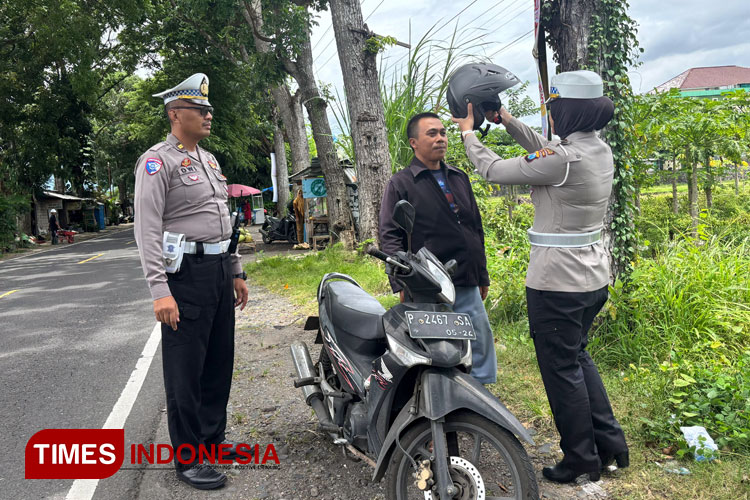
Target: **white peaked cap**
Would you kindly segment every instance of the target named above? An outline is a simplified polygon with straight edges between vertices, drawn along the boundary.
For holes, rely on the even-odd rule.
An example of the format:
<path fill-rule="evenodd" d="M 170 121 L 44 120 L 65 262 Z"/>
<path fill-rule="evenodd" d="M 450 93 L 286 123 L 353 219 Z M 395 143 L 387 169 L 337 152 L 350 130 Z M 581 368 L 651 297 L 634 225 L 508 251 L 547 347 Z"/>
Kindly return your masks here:
<path fill-rule="evenodd" d="M 551 78 L 549 98 L 547 102 L 559 98 L 582 99 L 589 99 L 603 97 L 603 83 L 601 78 L 596 72 L 585 70 L 579 70 L 577 71 L 565 72 L 555 75 Z"/>
<path fill-rule="evenodd" d="M 185 100 L 200 105 L 210 106 L 208 99 L 208 85 L 209 81 L 207 75 L 200 73 L 196 73 L 191 76 L 176 86 L 157 94 L 153 94 L 153 97 L 158 97 L 163 99 L 165 105 L 170 102 L 179 99 Z"/>

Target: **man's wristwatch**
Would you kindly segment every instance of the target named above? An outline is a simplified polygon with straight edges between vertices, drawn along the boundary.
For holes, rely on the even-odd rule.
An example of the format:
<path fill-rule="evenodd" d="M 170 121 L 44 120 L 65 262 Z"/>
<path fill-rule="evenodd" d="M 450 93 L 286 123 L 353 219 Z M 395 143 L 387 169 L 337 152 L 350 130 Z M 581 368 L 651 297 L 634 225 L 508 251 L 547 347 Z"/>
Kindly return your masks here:
<path fill-rule="evenodd" d="M 246 272 L 242 271 L 244 272 L 238 274 L 234 274 L 233 277 L 235 279 L 240 279 L 245 280 L 247 279 L 247 275 Z"/>

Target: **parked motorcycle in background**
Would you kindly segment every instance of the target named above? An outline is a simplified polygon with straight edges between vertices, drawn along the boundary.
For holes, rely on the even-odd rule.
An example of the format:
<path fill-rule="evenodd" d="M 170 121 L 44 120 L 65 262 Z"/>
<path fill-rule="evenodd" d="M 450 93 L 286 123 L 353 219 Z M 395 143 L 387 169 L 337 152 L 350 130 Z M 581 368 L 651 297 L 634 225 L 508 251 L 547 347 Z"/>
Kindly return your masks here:
<path fill-rule="evenodd" d="M 266 217 L 260 231 L 262 238 L 263 244 L 269 244 L 276 240 L 285 240 L 293 244 L 297 244 L 296 225 L 296 220 L 293 213 L 290 213 L 282 218 L 270 216 Z"/>
<path fill-rule="evenodd" d="M 319 317 L 309 317 L 305 329 L 318 329 L 317 343 L 322 344 L 318 361 L 313 365 L 307 344 L 295 341 L 290 348 L 297 374 L 294 386 L 302 388 L 306 403 L 314 409 L 321 428 L 328 433 L 336 444 L 377 459 L 372 479 L 377 482 L 385 476 L 388 499 L 440 499 L 481 500 L 493 498 L 538 499 L 538 488 L 532 466 L 519 438 L 533 445 L 531 437 L 514 415 L 496 398 L 469 374 L 471 366 L 470 340 L 476 338 L 469 315 L 452 311 L 455 292 L 451 277 L 457 262 L 441 263 L 427 248 L 411 253 L 411 237 L 416 211 L 407 201 L 399 201 L 395 206 L 394 221 L 408 236 L 408 251 L 389 256 L 374 248 L 367 253 L 386 262 L 386 272 L 402 285 L 408 300 L 387 311 L 352 278 L 344 274 L 330 273 L 324 276 L 318 288 Z"/>

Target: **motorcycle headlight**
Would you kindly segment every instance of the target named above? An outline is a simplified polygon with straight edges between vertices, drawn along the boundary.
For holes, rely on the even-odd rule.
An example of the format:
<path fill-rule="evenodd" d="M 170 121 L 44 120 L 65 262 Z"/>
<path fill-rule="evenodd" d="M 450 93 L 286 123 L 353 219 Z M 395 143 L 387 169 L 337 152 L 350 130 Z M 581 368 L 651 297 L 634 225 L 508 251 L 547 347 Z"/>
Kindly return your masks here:
<path fill-rule="evenodd" d="M 451 279 L 441 264 L 435 262 L 436 258 L 432 255 L 428 255 L 425 261 L 427 268 L 435 279 L 441 286 L 441 290 L 439 297 L 445 302 L 452 305 L 455 301 L 455 289 Z"/>

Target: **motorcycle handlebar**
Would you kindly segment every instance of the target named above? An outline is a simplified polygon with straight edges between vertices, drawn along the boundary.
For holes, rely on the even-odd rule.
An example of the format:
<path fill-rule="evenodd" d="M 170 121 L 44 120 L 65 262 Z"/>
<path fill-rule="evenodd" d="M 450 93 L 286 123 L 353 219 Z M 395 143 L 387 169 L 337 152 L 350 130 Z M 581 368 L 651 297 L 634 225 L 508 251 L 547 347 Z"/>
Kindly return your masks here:
<path fill-rule="evenodd" d="M 374 257 L 384 261 L 392 265 L 401 269 L 407 273 L 411 272 L 411 267 L 405 265 L 373 246 L 371 246 L 367 251 L 368 254 Z"/>
<path fill-rule="evenodd" d="M 368 254 L 372 256 L 381 260 L 386 261 L 389 259 L 389 256 L 380 250 L 373 246 L 371 246 L 367 251 Z"/>

